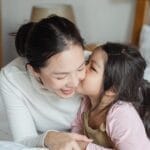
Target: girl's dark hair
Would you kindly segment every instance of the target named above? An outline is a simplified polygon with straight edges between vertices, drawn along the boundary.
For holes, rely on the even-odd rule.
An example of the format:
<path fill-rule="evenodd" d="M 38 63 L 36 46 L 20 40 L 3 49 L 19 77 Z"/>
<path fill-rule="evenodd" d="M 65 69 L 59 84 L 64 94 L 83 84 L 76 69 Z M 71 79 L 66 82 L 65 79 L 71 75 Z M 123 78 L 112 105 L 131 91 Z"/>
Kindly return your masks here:
<path fill-rule="evenodd" d="M 45 67 L 47 60 L 48 59 L 52 56 L 63 51 L 71 44 L 76 44 L 84 48 L 83 44 L 83 40 L 76 26 L 72 22 L 65 18 L 54 15 L 53 15 L 46 18 L 45 18 L 40 21 L 36 23 L 31 22 L 23 25 L 20 27 L 17 33 L 15 41 L 16 48 L 19 55 L 27 58 L 29 63 L 35 70 L 39 71 L 41 67 Z"/>
<path fill-rule="evenodd" d="M 144 59 L 141 55 L 137 48 L 130 45 L 126 45 L 117 43 L 107 43 L 99 47 L 107 53 L 108 59 L 106 63 L 106 65 L 104 75 L 105 78 L 104 83 L 104 91 L 108 90 L 112 88 L 117 94 L 116 102 L 118 100 L 131 102 L 135 107 L 139 113 L 144 123 L 147 134 L 150 139 L 150 83 L 147 81 L 143 79 L 144 71 L 146 67 L 146 63 Z"/>

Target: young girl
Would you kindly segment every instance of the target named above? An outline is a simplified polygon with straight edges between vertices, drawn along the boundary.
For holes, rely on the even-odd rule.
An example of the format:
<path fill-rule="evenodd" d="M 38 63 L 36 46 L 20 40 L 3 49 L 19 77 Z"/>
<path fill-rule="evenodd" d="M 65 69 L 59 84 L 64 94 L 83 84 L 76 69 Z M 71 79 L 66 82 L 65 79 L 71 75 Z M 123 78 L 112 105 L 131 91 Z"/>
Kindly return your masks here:
<path fill-rule="evenodd" d="M 93 143 L 86 144 L 82 142 L 79 143 L 82 149 L 91 150 L 104 150 L 108 149 L 127 150 L 150 150 L 150 98 L 150 83 L 149 83 L 143 79 L 143 76 L 146 65 L 145 61 L 138 50 L 130 46 L 116 43 L 108 43 L 103 45 L 96 48 L 90 57 L 87 64 L 87 71 L 85 79 L 81 83 L 78 90 L 81 94 L 88 95 L 84 99 L 80 109 L 78 113 L 77 117 L 73 123 L 72 132 L 82 133 L 93 139 Z"/>

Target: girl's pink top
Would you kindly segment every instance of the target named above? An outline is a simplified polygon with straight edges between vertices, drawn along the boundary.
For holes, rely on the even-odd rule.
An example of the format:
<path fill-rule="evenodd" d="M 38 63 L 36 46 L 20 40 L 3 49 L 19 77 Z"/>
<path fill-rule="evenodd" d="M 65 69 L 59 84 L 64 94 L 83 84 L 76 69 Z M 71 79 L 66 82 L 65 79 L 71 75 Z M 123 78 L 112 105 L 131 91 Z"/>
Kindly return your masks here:
<path fill-rule="evenodd" d="M 120 150 L 150 150 L 150 139 L 147 137 L 145 129 L 142 121 L 134 107 L 131 103 L 120 101 L 119 101 L 113 105 L 109 111 L 106 120 L 106 131 L 108 135 L 111 139 L 115 146 L 115 149 Z M 72 132 L 80 133 L 80 132 L 82 129 L 83 119 L 82 121 L 81 114 L 84 112 L 88 109 L 89 105 L 89 100 L 86 98 L 84 98 L 79 110 L 77 116 L 72 125 Z M 86 149 L 87 150 L 113 150 L 111 149 L 102 147 L 102 146 L 94 144 L 95 143 L 89 143 Z"/>

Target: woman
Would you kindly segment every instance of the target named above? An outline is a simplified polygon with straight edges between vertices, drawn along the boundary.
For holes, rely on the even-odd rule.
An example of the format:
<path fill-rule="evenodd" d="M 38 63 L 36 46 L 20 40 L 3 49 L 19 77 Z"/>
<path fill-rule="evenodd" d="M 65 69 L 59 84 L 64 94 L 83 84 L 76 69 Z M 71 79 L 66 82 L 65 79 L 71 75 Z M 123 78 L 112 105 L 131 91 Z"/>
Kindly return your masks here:
<path fill-rule="evenodd" d="M 69 131 L 71 127 L 71 123 L 75 117 L 80 104 L 80 96 L 75 93 L 76 88 L 80 81 L 84 79 L 85 73 L 85 66 L 83 48 L 83 41 L 78 30 L 74 24 L 65 18 L 54 15 L 47 18 L 43 19 L 37 23 L 28 23 L 20 27 L 17 33 L 15 42 L 17 51 L 20 56 L 14 60 L 2 69 L 0 75 L 1 92 L 3 100 L 6 106 L 10 127 L 15 141 L 16 141 L 30 147 L 46 147 L 59 150 L 60 149 L 80 149 L 76 141 L 76 140 L 87 141 L 91 141 L 84 136 L 76 134 L 66 133 L 63 131 Z M 61 131 L 63 132 L 56 132 Z"/>

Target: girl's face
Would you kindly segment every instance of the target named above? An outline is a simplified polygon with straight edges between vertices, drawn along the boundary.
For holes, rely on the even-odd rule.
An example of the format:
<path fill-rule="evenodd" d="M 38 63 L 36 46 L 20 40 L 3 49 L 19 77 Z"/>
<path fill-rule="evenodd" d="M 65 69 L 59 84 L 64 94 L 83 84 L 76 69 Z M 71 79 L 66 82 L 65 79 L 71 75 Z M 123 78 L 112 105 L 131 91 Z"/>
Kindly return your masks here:
<path fill-rule="evenodd" d="M 68 98 L 72 96 L 73 96 L 80 81 L 84 79 L 85 75 L 85 66 L 84 53 L 82 47 L 81 47 L 77 45 L 70 45 L 66 50 L 51 57 L 47 62 L 47 66 L 43 68 L 40 69 L 40 73 L 38 73 L 38 75 L 42 82 L 44 87 L 49 90 L 55 93 L 59 96 L 64 98 Z"/>
<path fill-rule="evenodd" d="M 107 55 L 103 50 L 99 49 L 93 52 L 88 61 L 86 69 L 86 74 L 85 79 L 81 82 L 80 83 L 78 87 L 77 91 L 82 94 L 87 95 L 90 97 L 98 98 L 102 92 L 103 91 L 103 87 L 104 71 L 105 63 L 107 59 Z"/>

